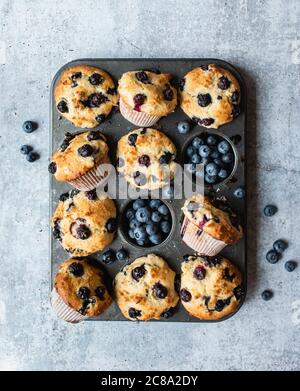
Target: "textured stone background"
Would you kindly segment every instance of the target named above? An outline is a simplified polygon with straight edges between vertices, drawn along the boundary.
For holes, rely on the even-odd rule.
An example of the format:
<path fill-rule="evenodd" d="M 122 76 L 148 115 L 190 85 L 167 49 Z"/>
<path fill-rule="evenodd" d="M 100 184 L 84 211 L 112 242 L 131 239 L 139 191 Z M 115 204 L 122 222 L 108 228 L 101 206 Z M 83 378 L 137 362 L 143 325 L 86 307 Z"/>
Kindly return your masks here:
<path fill-rule="evenodd" d="M 300 61 L 300 4 L 298 0 L 282 1 L 277 0 L 201 1 L 105 1 L 85 2 L 77 0 L 51 1 L 0 0 L 0 149 L 1 153 L 0 236 L 0 369 L 72 370 L 126 369 L 198 369 L 291 370 L 300 369 L 300 313 L 299 270 L 290 274 L 283 269 L 283 261 L 271 266 L 264 261 L 264 253 L 279 236 L 288 239 L 290 244 L 284 259 L 300 259 L 299 227 L 300 155 L 299 111 Z M 49 86 L 56 69 L 70 60 L 87 57 L 220 57 L 235 64 L 245 76 L 249 90 L 249 256 L 249 291 L 247 301 L 239 313 L 231 319 L 219 324 L 173 324 L 85 323 L 78 325 L 68 325 L 56 319 L 49 308 L 48 219 L 48 126 Z M 41 159 L 33 164 L 27 163 L 19 152 L 20 145 L 29 142 L 41 153 Z M 21 126 L 25 119 L 36 119 L 41 126 L 32 136 L 22 133 Z M 268 201 L 279 205 L 279 213 L 270 220 L 262 216 L 262 208 Z M 268 304 L 260 299 L 261 290 L 271 287 L 276 295 Z"/>

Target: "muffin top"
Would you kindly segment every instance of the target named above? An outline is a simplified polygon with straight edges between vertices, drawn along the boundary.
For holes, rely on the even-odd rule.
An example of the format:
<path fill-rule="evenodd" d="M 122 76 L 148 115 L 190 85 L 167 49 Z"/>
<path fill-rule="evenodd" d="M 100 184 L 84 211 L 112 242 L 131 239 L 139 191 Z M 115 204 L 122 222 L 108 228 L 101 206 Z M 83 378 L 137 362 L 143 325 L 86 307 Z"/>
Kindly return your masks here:
<path fill-rule="evenodd" d="M 177 104 L 177 91 L 170 83 L 172 76 L 171 74 L 156 73 L 148 71 L 131 71 L 123 74 L 119 82 L 119 94 L 123 102 L 133 109 L 150 115 L 161 116 L 165 116 L 174 111 Z"/>
<path fill-rule="evenodd" d="M 214 257 L 202 256 L 190 256 L 185 259 L 181 266 L 182 270 L 180 296 L 182 303 L 186 310 L 192 315 L 203 320 L 215 320 L 220 319 L 229 314 L 235 311 L 239 304 L 241 299 L 244 295 L 244 290 L 242 284 L 242 279 L 241 274 L 237 268 L 228 260 L 219 255 Z"/>
<path fill-rule="evenodd" d="M 126 179 L 132 186 L 151 190 L 163 187 L 168 182 L 168 176 L 172 180 L 175 174 L 176 164 L 174 161 L 176 153 L 176 148 L 172 141 L 163 133 L 155 129 L 149 128 L 141 128 L 132 131 L 119 140 L 117 150 L 117 168 L 119 172 L 124 175 Z"/>
<path fill-rule="evenodd" d="M 64 140 L 58 150 L 53 155 L 48 168 L 49 172 L 55 175 L 56 180 L 61 181 L 71 181 L 76 179 L 85 174 L 101 162 L 102 163 L 109 163 L 108 152 L 108 148 L 105 136 L 98 131 L 92 131 L 88 132 L 84 132 L 76 134 L 66 133 Z"/>
<path fill-rule="evenodd" d="M 52 218 L 53 236 L 60 241 L 65 250 L 75 256 L 85 256 L 102 250 L 113 241 L 114 235 L 117 228 L 116 215 L 116 209 L 114 201 L 105 194 L 97 195 L 95 190 L 86 192 L 73 190 L 68 193 L 65 193 L 60 196 L 60 201 Z"/>
<path fill-rule="evenodd" d="M 100 268 L 91 265 L 89 261 L 85 259 L 80 259 L 70 258 L 61 264 L 55 278 L 55 289 L 59 295 L 67 305 L 81 314 L 88 317 L 98 316 L 108 308 L 112 301 L 103 279 L 103 273 Z"/>
<path fill-rule="evenodd" d="M 55 86 L 54 95 L 57 108 L 60 114 L 73 123 L 77 127 L 92 128 L 103 122 L 109 114 L 112 108 L 118 104 L 118 96 L 114 82 L 108 73 L 98 68 L 86 65 L 76 65 L 65 69 L 60 76 Z"/>
<path fill-rule="evenodd" d="M 140 257 L 130 264 L 125 266 L 116 276 L 114 282 L 116 300 L 119 307 L 125 317 L 131 320 L 141 320 L 158 319 L 161 317 L 168 317 L 173 313 L 178 301 L 178 296 L 174 287 L 175 273 L 168 265 L 164 259 L 154 254 L 149 254 L 146 256 Z"/>
<path fill-rule="evenodd" d="M 224 242 L 227 244 L 233 244 L 243 237 L 243 233 L 242 228 L 239 222 L 238 216 L 233 212 L 225 198 L 214 199 L 198 194 L 186 200 L 182 209 L 185 216 L 194 224 L 202 230 L 216 239 Z"/>
<path fill-rule="evenodd" d="M 227 70 L 212 64 L 193 69 L 185 75 L 180 84 L 180 103 L 181 107 L 186 114 L 197 123 L 202 126 L 209 128 L 216 128 L 231 121 L 235 117 L 239 114 L 240 92 L 240 87 L 235 77 Z"/>

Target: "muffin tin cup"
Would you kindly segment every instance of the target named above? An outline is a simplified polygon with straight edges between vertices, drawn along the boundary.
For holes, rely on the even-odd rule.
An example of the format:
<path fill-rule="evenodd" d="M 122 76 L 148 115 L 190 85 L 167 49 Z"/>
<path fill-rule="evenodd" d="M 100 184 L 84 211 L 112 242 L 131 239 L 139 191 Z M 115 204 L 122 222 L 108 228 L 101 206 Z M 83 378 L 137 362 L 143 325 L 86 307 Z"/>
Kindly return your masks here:
<path fill-rule="evenodd" d="M 218 254 L 227 245 L 222 241 L 218 240 L 209 235 L 201 229 L 194 224 L 185 216 L 182 224 L 181 229 L 182 240 L 192 249 L 199 254 L 210 256 L 214 256 Z"/>
<path fill-rule="evenodd" d="M 149 127 L 155 124 L 161 117 L 162 116 L 157 116 L 151 115 L 141 112 L 134 110 L 130 107 L 121 99 L 120 99 L 119 103 L 120 111 L 124 118 L 131 122 L 132 123 L 137 126 L 144 127 Z"/>
<path fill-rule="evenodd" d="M 239 163 L 240 158 L 237 149 L 231 139 L 224 133 L 219 130 L 207 129 L 198 132 L 189 138 L 185 143 L 183 147 L 183 159 L 185 163 L 186 161 L 186 151 L 188 147 L 191 143 L 194 138 L 198 136 L 200 136 L 206 133 L 209 134 L 214 134 L 222 138 L 227 141 L 230 145 L 232 149 L 234 156 L 234 162 L 230 175 L 225 179 L 215 184 L 207 184 L 204 180 L 204 185 L 206 188 L 221 189 L 227 186 L 225 185 L 230 182 L 236 173 Z M 192 175 L 187 172 L 185 169 L 185 173 L 189 179 L 193 180 Z"/>
<path fill-rule="evenodd" d="M 78 312 L 67 305 L 60 296 L 57 292 L 55 286 L 52 290 L 51 295 L 51 304 L 54 311 L 57 315 L 58 317 L 67 322 L 72 323 L 77 323 L 84 320 L 88 318 L 87 316 L 82 315 Z"/>
<path fill-rule="evenodd" d="M 76 180 L 71 181 L 67 182 L 76 189 L 84 191 L 89 191 L 94 189 L 104 184 L 108 179 L 110 172 L 108 166 L 110 162 L 108 157 L 101 160 L 98 165 Z"/>
<path fill-rule="evenodd" d="M 104 69 L 110 73 L 115 80 L 119 79 L 125 71 L 140 69 L 159 69 L 165 73 L 171 73 L 177 78 L 181 78 L 192 69 L 205 64 L 214 63 L 232 72 L 241 85 L 242 97 L 241 114 L 230 123 L 220 127 L 218 130 L 208 129 L 195 124 L 186 135 L 181 134 L 176 130 L 178 122 L 189 119 L 178 105 L 173 113 L 160 119 L 159 123 L 152 127 L 164 132 L 173 141 L 177 148 L 176 161 L 183 166 L 184 162 L 184 148 L 191 139 L 201 132 L 214 133 L 227 137 L 231 142 L 238 136 L 238 142 L 234 141 L 238 157 L 236 161 L 237 167 L 226 181 L 213 187 L 217 194 L 226 197 L 235 211 L 240 215 L 245 235 L 240 241 L 233 245 L 228 245 L 222 249 L 220 254 L 234 263 L 240 270 L 243 276 L 245 290 L 247 285 L 246 232 L 246 198 L 242 200 L 234 197 L 233 192 L 237 186 L 246 186 L 246 109 L 247 105 L 246 88 L 242 78 L 238 71 L 231 65 L 221 60 L 215 59 L 81 59 L 68 64 L 58 71 L 52 83 L 50 141 L 50 156 L 59 146 L 66 131 L 73 133 L 79 130 L 72 123 L 61 117 L 57 111 L 53 94 L 53 89 L 62 71 L 69 66 L 86 64 Z M 93 258 L 104 267 L 112 281 L 125 264 L 150 253 L 154 253 L 164 258 L 175 272 L 179 274 L 181 270 L 181 265 L 185 255 L 192 255 L 195 251 L 184 242 L 181 237 L 182 215 L 182 208 L 188 193 L 180 199 L 161 199 L 171 209 L 173 221 L 171 232 L 164 242 L 152 247 L 141 247 L 130 242 L 124 233 L 120 224 L 115 239 L 108 247 L 115 251 L 124 248 L 129 254 L 128 259 L 104 265 L 101 252 L 93 253 Z M 100 130 L 107 138 L 111 157 L 115 154 L 118 140 L 123 136 L 138 127 L 127 121 L 120 112 L 116 112 L 94 130 Z M 229 318 L 243 305 L 242 299 L 237 309 L 232 313 L 218 320 L 201 320 L 190 315 L 179 301 L 175 314 L 171 318 L 148 321 L 150 322 L 194 322 L 198 323 L 219 322 Z M 50 250 L 51 272 L 51 290 L 54 285 L 56 273 L 61 263 L 68 255 L 57 240 L 53 238 L 52 231 L 51 236 Z M 60 194 L 70 190 L 70 185 L 58 182 L 50 175 L 50 217 L 56 209 Z M 88 317 L 86 321 L 128 321 L 121 313 L 115 301 L 113 301 L 109 308 L 97 317 Z M 115 200 L 118 210 L 119 217 L 129 201 L 129 197 Z M 211 186 L 205 186 L 206 194 L 211 190 Z M 161 198 L 160 195 L 154 198 Z"/>

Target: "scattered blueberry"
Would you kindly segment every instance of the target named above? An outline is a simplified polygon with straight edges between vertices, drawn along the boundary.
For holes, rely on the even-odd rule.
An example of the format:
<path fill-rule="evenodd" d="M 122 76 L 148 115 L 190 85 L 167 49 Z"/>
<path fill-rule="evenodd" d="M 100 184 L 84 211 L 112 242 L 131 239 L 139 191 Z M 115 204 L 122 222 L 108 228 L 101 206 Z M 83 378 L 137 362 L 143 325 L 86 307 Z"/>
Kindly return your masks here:
<path fill-rule="evenodd" d="M 22 126 L 23 130 L 27 133 L 31 133 L 37 129 L 38 127 L 37 123 L 36 123 L 32 121 L 27 121 L 25 122 L 24 122 Z"/>
<path fill-rule="evenodd" d="M 287 261 L 284 266 L 287 271 L 290 272 L 294 271 L 297 266 L 297 263 L 294 261 Z"/>
<path fill-rule="evenodd" d="M 264 215 L 268 217 L 270 217 L 274 215 L 278 210 L 278 208 L 274 205 L 267 205 L 266 207 L 265 205 L 264 211 Z"/>
<path fill-rule="evenodd" d="M 266 301 L 270 300 L 273 296 L 273 295 L 272 291 L 268 290 L 264 290 L 266 291 L 263 291 L 261 295 L 262 299 Z"/>
<path fill-rule="evenodd" d="M 116 257 L 118 261 L 123 261 L 127 259 L 128 258 L 128 254 L 126 250 L 122 248 L 123 249 L 119 249 L 116 253 Z"/>
<path fill-rule="evenodd" d="M 288 245 L 288 243 L 283 240 L 279 239 L 280 240 L 276 240 L 273 245 L 273 249 L 278 253 L 281 254 L 287 249 Z"/>
<path fill-rule="evenodd" d="M 108 264 L 113 263 L 116 259 L 116 255 L 114 250 L 112 249 L 107 249 L 102 255 L 102 259 L 103 263 Z"/>
<path fill-rule="evenodd" d="M 26 160 L 29 162 L 33 162 L 39 159 L 40 155 L 39 157 L 39 154 L 33 151 L 29 152 L 26 156 Z"/>
<path fill-rule="evenodd" d="M 30 146 L 28 145 L 22 145 L 20 149 L 20 152 L 25 155 L 26 155 L 34 149 Z"/>
<path fill-rule="evenodd" d="M 178 132 L 181 134 L 187 134 L 190 130 L 190 126 L 189 122 L 185 121 L 181 121 L 183 122 L 179 122 L 177 126 Z"/>
<path fill-rule="evenodd" d="M 266 258 L 269 263 L 274 264 L 278 262 L 279 258 L 279 254 L 274 250 L 269 250 L 266 255 Z"/>
<path fill-rule="evenodd" d="M 239 187 L 235 189 L 233 194 L 234 194 L 235 197 L 239 199 L 243 199 L 245 196 L 245 189 L 243 187 Z"/>

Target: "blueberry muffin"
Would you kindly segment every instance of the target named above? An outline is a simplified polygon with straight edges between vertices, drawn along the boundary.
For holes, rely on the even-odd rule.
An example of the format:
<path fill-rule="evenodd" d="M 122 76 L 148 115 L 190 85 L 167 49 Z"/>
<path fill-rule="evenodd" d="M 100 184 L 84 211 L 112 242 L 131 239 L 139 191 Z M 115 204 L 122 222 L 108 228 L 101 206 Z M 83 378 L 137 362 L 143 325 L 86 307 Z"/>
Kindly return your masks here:
<path fill-rule="evenodd" d="M 232 245 L 242 238 L 243 232 L 238 216 L 233 212 L 227 201 L 224 197 L 220 198 L 211 198 L 198 194 L 186 200 L 182 209 L 184 216 L 181 229 L 181 234 L 183 241 L 197 253 L 212 256 L 217 254 L 227 245 Z"/>
<path fill-rule="evenodd" d="M 125 176 L 126 180 L 134 187 L 151 190 L 158 189 L 169 183 L 174 178 L 176 165 L 174 161 L 176 153 L 176 148 L 172 141 L 163 133 L 155 129 L 149 128 L 141 128 L 132 131 L 119 140 L 117 150 L 117 168 L 119 173 Z"/>
<path fill-rule="evenodd" d="M 228 260 L 221 256 L 207 257 L 209 256 L 187 256 L 181 266 L 182 270 L 180 295 L 181 301 L 186 310 L 192 315 L 202 320 L 218 320 L 234 312 L 239 305 L 244 293 L 241 274 L 235 265 Z"/>
<path fill-rule="evenodd" d="M 118 104 L 118 94 L 114 82 L 108 73 L 98 68 L 86 65 L 76 65 L 68 68 L 63 71 L 55 86 L 54 95 L 57 109 L 60 114 L 70 121 L 77 127 L 88 128 L 92 128 L 103 122 L 110 113 L 113 107 Z"/>
<path fill-rule="evenodd" d="M 114 201 L 105 194 L 99 194 L 94 190 L 87 192 L 72 190 L 71 192 L 62 194 L 58 205 L 52 219 L 53 236 L 59 241 L 64 249 L 74 256 L 86 256 L 96 252 L 101 251 L 112 242 L 117 228 L 116 209 Z"/>
<path fill-rule="evenodd" d="M 117 303 L 123 315 L 130 320 L 144 320 L 166 318 L 173 315 L 176 306 L 179 299 L 174 287 L 175 277 L 175 272 L 172 271 L 164 259 L 154 254 L 149 254 L 146 256 L 140 257 L 130 264 L 125 266 L 116 276 L 114 281 L 115 295 Z"/>
<path fill-rule="evenodd" d="M 119 82 L 120 106 L 121 114 L 129 121 L 138 126 L 151 126 L 158 121 L 161 117 L 166 116 L 175 110 L 177 103 L 177 91 L 171 84 L 172 76 L 169 74 L 158 74 L 154 72 L 146 71 L 131 71 L 123 74 Z"/>
<path fill-rule="evenodd" d="M 72 322 L 77 322 L 89 317 L 94 317 L 99 315 L 105 311 L 110 305 L 112 300 L 104 282 L 105 279 L 102 271 L 86 259 L 82 258 L 81 259 L 71 258 L 62 263 L 55 278 L 54 287 L 51 294 L 51 304 L 58 316 L 67 321 Z"/>
<path fill-rule="evenodd" d="M 54 175 L 56 180 L 62 182 L 67 182 L 77 189 L 86 191 L 94 189 L 105 182 L 108 178 L 110 168 L 108 165 L 110 161 L 108 154 L 109 149 L 107 145 L 105 136 L 98 131 L 92 131 L 75 134 L 66 133 L 64 140 L 59 148 L 54 154 L 48 167 L 49 172 Z"/>
<path fill-rule="evenodd" d="M 240 110 L 239 106 L 240 102 L 240 87 L 238 82 L 234 76 L 227 70 L 217 66 L 214 63 L 196 68 L 186 74 L 182 80 L 179 87 L 180 93 L 180 104 L 183 111 L 194 121 L 200 125 L 209 128 L 219 128 L 220 126 L 230 122 L 239 114 Z"/>

